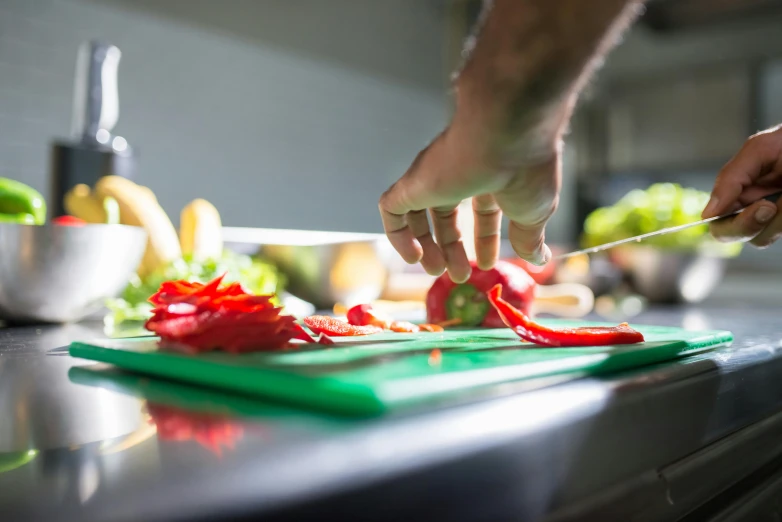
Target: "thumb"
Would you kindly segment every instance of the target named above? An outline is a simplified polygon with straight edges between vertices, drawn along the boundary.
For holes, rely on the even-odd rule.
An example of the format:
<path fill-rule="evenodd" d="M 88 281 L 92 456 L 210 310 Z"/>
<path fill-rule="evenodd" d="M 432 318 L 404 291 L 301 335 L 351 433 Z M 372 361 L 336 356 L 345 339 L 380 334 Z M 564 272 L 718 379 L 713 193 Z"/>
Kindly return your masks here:
<path fill-rule="evenodd" d="M 739 151 L 722 169 L 718 175 L 709 201 L 702 214 L 703 218 L 718 216 L 726 212 L 740 208 L 742 194 L 752 187 L 757 184 L 759 178 L 771 171 L 780 160 L 782 153 L 782 127 L 776 127 L 750 137 Z"/>
<path fill-rule="evenodd" d="M 731 219 L 726 219 L 713 222 L 710 226 L 710 230 L 713 236 L 717 239 L 724 242 L 745 241 L 749 240 L 761 233 L 777 213 L 777 207 L 773 203 L 761 201 L 752 205 Z"/>
<path fill-rule="evenodd" d="M 551 251 L 545 243 L 545 226 L 558 206 L 561 175 L 560 160 L 558 155 L 556 158 L 537 166 L 524 169 L 516 174 L 505 189 L 495 194 L 496 201 L 503 212 L 510 220 L 509 239 L 514 250 L 522 259 L 537 265 L 543 265 L 551 259 Z"/>
<path fill-rule="evenodd" d="M 509 239 L 514 250 L 521 258 L 535 265 L 541 266 L 546 264 L 550 260 L 552 256 L 550 249 L 545 243 L 545 223 L 532 226 L 524 226 L 512 220 L 509 227 Z"/>

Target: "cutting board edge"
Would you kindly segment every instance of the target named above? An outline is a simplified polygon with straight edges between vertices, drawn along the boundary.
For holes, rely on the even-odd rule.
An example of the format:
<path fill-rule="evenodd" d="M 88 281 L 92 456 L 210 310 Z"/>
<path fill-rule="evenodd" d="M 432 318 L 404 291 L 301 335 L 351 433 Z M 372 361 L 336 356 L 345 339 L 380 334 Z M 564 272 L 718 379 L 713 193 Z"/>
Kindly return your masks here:
<path fill-rule="evenodd" d="M 155 356 L 158 361 L 168 359 L 185 364 L 198 372 L 205 371 L 196 382 L 217 390 L 221 389 L 245 395 L 275 399 L 304 406 L 317 406 L 335 413 L 344 413 L 368 415 L 386 412 L 387 405 L 380 399 L 372 388 L 354 383 L 343 383 L 326 377 L 310 378 L 288 372 L 259 368 L 243 368 L 212 361 L 206 361 L 180 354 L 162 353 L 150 354 L 96 346 L 80 342 L 73 342 L 68 349 L 71 356 L 115 365 L 120 369 L 166 379 L 185 384 L 193 384 L 190 380 L 184 379 L 163 365 L 148 364 L 150 355 Z M 225 371 L 229 369 L 232 375 L 224 380 L 220 379 L 221 373 L 215 369 Z M 280 393 L 279 385 L 294 393 Z M 236 378 L 236 372 L 247 375 L 243 378 Z M 300 398 L 306 393 L 306 401 Z"/>

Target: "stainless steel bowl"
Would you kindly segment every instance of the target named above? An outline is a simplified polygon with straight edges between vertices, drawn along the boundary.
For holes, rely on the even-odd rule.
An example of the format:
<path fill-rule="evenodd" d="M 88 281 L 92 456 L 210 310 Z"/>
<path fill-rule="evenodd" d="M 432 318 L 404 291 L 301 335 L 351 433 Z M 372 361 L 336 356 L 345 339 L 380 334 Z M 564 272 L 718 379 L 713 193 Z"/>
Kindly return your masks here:
<path fill-rule="evenodd" d="M 41 226 L 10 224 L 0 224 L 0 319 L 17 322 L 43 322 L 62 323 L 78 321 L 97 311 L 107 298 L 116 296 L 120 293 L 137 267 L 145 250 L 147 235 L 142 228 L 119 225 L 89 225 L 78 227 L 49 225 Z"/>
<path fill-rule="evenodd" d="M 629 277 L 636 291 L 652 302 L 663 303 L 698 303 L 707 298 L 716 288 L 722 280 L 726 267 L 726 259 L 723 257 L 695 252 L 680 252 L 659 250 L 653 247 L 639 245 L 615 248 L 611 255 L 612 259 Z"/>
<path fill-rule="evenodd" d="M 256 252 L 277 265 L 288 278 L 287 290 L 294 295 L 313 304 L 318 308 L 327 309 L 339 302 L 348 306 L 377 299 L 384 290 L 390 273 L 397 269 L 399 263 L 405 264 L 395 253 L 385 235 L 337 232 L 225 227 L 222 232 L 226 245 L 236 251 L 249 253 Z"/>

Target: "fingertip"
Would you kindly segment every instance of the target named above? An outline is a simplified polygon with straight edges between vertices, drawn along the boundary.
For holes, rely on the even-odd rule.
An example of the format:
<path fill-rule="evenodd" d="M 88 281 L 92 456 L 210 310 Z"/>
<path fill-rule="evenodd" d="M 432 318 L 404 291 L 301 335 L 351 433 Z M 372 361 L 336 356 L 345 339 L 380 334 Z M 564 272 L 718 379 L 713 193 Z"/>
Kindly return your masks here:
<path fill-rule="evenodd" d="M 471 268 L 467 268 L 466 272 L 461 272 L 449 271 L 449 276 L 452 281 L 457 284 L 461 284 L 466 283 L 469 279 L 471 275 Z"/>
<path fill-rule="evenodd" d="M 422 263 L 422 265 L 427 275 L 435 277 L 440 277 L 444 272 L 445 274 L 445 268 L 443 267 L 436 267 L 428 266 Z"/>
<path fill-rule="evenodd" d="M 778 211 L 777 206 L 773 204 L 769 203 L 761 203 L 754 213 L 753 217 L 756 222 L 761 225 L 765 225 L 771 221 L 776 215 Z"/>
<path fill-rule="evenodd" d="M 550 248 L 544 243 L 539 249 L 530 256 L 527 260 L 531 263 L 537 266 L 543 266 L 547 264 L 552 258 L 552 254 Z"/>
<path fill-rule="evenodd" d="M 484 271 L 491 270 L 495 266 L 497 259 L 493 258 L 477 258 L 476 261 L 476 265 L 479 270 Z"/>
<path fill-rule="evenodd" d="M 423 257 L 423 253 L 420 249 L 405 254 L 401 254 L 404 261 L 408 264 L 412 265 L 420 263 Z"/>
<path fill-rule="evenodd" d="M 716 195 L 712 195 L 709 201 L 703 211 L 701 215 L 702 219 L 706 219 L 718 215 L 717 211 L 719 207 L 720 203 L 719 199 Z"/>
<path fill-rule="evenodd" d="M 469 261 L 465 255 L 463 259 L 451 260 L 447 263 L 447 269 L 450 277 L 453 282 L 459 284 L 466 282 L 470 278 L 472 271 Z"/>
<path fill-rule="evenodd" d="M 461 239 L 445 245 L 441 247 L 447 270 L 452 281 L 458 284 L 465 282 L 471 276 L 471 266 Z"/>
<path fill-rule="evenodd" d="M 547 264 L 552 260 L 553 256 L 552 252 L 550 248 L 547 244 L 543 244 L 543 260 L 542 265 L 546 265 Z"/>
<path fill-rule="evenodd" d="M 427 234 L 419 238 L 422 251 L 422 255 L 419 261 L 424 269 L 429 275 L 436 276 L 442 275 L 446 268 L 446 263 L 443 254 L 438 246 L 434 241 L 431 235 Z"/>
<path fill-rule="evenodd" d="M 397 250 L 402 258 L 407 264 L 412 265 L 420 263 L 423 257 L 423 253 L 419 248 L 415 249 L 411 249 L 403 251 Z"/>
<path fill-rule="evenodd" d="M 417 264 L 422 260 L 424 253 L 422 247 L 409 230 L 407 228 L 393 232 L 387 233 L 389 241 L 393 247 L 407 264 Z"/>
<path fill-rule="evenodd" d="M 544 266 L 552 257 L 550 249 L 545 243 L 541 242 L 539 246 L 531 250 L 525 250 L 518 245 L 514 245 L 514 250 L 519 257 L 528 262 L 536 266 Z"/>

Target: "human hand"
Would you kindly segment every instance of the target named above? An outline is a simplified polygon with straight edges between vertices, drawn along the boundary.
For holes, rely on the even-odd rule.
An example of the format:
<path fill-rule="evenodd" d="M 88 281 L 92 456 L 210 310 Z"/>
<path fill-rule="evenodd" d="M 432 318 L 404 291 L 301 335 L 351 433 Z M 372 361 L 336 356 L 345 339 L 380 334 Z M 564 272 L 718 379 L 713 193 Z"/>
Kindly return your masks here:
<path fill-rule="evenodd" d="M 561 154 L 558 133 L 552 133 L 550 140 L 527 140 L 524 151 L 516 150 L 510 155 L 495 132 L 482 130 L 473 120 L 463 122 L 458 116 L 451 125 L 418 155 L 406 173 L 381 197 L 379 207 L 386 233 L 393 246 L 409 264 L 420 262 L 429 275 L 440 275 L 446 268 L 454 282 L 465 282 L 470 275 L 471 270 L 457 222 L 458 205 L 464 200 L 473 197 L 474 237 L 477 267 L 485 270 L 493 266 L 499 255 L 501 218 L 503 212 L 510 218 L 509 239 L 519 257 L 536 264 L 545 264 L 552 256 L 545 242 L 544 227 L 557 206 L 561 174 Z M 434 226 L 434 238 L 431 232 L 427 209 Z"/>
<path fill-rule="evenodd" d="M 561 138 L 579 93 L 608 51 L 617 43 L 621 34 L 639 14 L 644 0 L 604 0 L 586 3 L 581 0 L 535 1 L 497 0 L 485 4 L 476 38 L 468 38 L 464 53 L 467 57 L 456 81 L 457 108 L 455 118 L 448 128 L 420 153 L 403 177 L 382 196 L 379 205 L 385 231 L 391 243 L 408 263 L 420 262 L 429 274 L 438 275 L 447 269 L 453 282 L 463 282 L 470 276 L 470 268 L 456 219 L 459 202 L 473 197 L 476 261 L 479 268 L 489 269 L 499 254 L 501 213 L 510 217 L 509 239 L 517 255 L 534 264 L 545 264 L 552 256 L 544 240 L 544 226 L 557 207 L 561 180 Z M 427 211 L 434 222 L 434 238 L 431 232 Z"/>
<path fill-rule="evenodd" d="M 782 124 L 754 135 L 749 138 L 735 157 L 728 162 L 719 173 L 712 192 L 711 200 L 702 214 L 703 219 L 738 210 L 749 205 L 745 210 L 733 218 L 716 221 L 711 224 L 711 231 L 715 238 L 723 242 L 747 241 L 759 248 L 766 248 L 775 242 L 782 234 L 782 215 L 777 204 L 761 199 L 782 189 Z"/>

